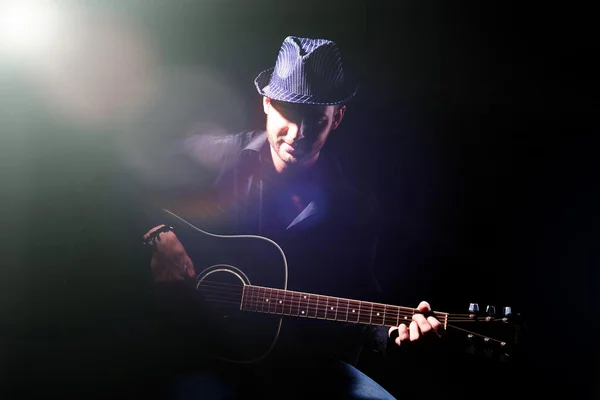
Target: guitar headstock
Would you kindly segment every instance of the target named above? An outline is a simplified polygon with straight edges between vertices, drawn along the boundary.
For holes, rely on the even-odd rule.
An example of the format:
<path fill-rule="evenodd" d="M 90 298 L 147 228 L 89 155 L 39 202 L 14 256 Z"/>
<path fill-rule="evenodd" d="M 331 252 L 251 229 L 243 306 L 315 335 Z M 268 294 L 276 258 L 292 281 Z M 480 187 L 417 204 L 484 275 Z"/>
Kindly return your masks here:
<path fill-rule="evenodd" d="M 521 344 L 522 320 L 520 313 L 515 313 L 510 306 L 503 306 L 487 305 L 482 311 L 477 303 L 470 303 L 466 313 L 448 315 L 447 329 L 455 337 L 468 355 L 478 355 L 505 362 L 509 361 L 517 355 Z"/>

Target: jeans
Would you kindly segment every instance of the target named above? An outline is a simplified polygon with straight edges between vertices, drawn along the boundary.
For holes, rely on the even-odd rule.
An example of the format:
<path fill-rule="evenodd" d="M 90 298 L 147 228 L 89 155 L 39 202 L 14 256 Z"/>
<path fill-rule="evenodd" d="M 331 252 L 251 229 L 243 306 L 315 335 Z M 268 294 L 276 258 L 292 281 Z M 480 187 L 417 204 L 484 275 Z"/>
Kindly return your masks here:
<path fill-rule="evenodd" d="M 247 371 L 243 372 L 231 370 L 226 372 L 194 373 L 177 379 L 171 387 L 169 399 L 176 400 L 199 399 L 218 400 L 251 399 L 249 398 L 266 399 L 354 399 L 358 400 L 375 399 L 396 400 L 393 396 L 375 381 L 350 364 L 337 360 L 330 360 L 311 367 L 298 367 L 271 368 L 268 373 Z"/>

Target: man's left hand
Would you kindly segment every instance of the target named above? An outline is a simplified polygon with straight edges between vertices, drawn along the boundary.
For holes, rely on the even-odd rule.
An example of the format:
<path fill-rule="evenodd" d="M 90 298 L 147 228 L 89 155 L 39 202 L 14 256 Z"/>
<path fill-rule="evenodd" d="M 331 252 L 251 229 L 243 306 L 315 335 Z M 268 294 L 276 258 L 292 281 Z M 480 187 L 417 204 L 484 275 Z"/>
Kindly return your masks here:
<path fill-rule="evenodd" d="M 398 336 L 395 338 L 395 342 L 399 347 L 404 342 L 408 341 L 413 342 L 424 336 L 428 336 L 434 334 L 441 338 L 443 331 L 443 327 L 439 320 L 432 316 L 425 316 L 422 314 L 416 314 L 412 316 L 412 320 L 408 326 L 403 323 L 396 327 L 391 327 L 388 332 L 388 337 Z M 417 308 L 421 312 L 426 313 L 431 312 L 431 308 L 428 302 L 422 301 Z"/>

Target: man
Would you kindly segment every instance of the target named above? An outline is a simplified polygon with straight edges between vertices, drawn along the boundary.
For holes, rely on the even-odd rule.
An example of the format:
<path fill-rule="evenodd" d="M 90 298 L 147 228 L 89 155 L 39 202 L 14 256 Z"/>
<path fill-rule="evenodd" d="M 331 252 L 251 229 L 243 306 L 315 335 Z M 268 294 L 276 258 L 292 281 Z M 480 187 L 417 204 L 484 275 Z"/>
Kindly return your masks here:
<path fill-rule="evenodd" d="M 345 75 L 337 44 L 329 40 L 289 36 L 283 41 L 275 66 L 260 73 L 255 80 L 257 91 L 262 96 L 267 130 L 247 132 L 225 137 L 206 135 L 188 140 L 187 144 L 194 143 L 194 157 L 221 154 L 223 167 L 211 188 L 190 207 L 181 207 L 177 210 L 202 229 L 218 234 L 254 234 L 270 238 L 279 244 L 287 256 L 290 274 L 288 289 L 368 301 L 381 300 L 381 294 L 372 270 L 379 224 L 377 203 L 371 195 L 362 193 L 344 175 L 334 155 L 326 145 L 329 137 L 340 125 L 346 112 L 346 105 L 356 94 L 357 88 Z M 207 380 L 205 375 L 195 375 L 177 385 L 179 398 L 193 395 L 195 391 L 234 394 L 236 390 L 246 392 L 256 381 L 276 383 L 259 386 L 258 394 L 263 398 L 273 395 L 290 399 L 294 393 L 303 398 L 312 395 L 340 396 L 344 398 L 393 398 L 389 393 L 355 367 L 361 350 L 370 349 L 385 354 L 388 341 L 397 345 L 429 335 L 441 334 L 441 322 L 425 313 L 431 311 L 428 303 L 422 302 L 418 307 L 426 315 L 416 314 L 408 326 L 363 328 L 324 321 L 297 319 L 284 320 L 282 331 L 271 361 L 257 369 L 219 368 L 218 379 Z M 144 239 L 154 247 L 151 265 L 155 281 L 161 283 L 180 282 L 193 277 L 199 272 L 177 236 L 163 224 L 157 224 L 144 235 Z M 331 390 L 312 391 L 305 381 L 317 386 L 327 384 Z M 247 380 L 238 377 L 250 371 L 253 379 Z M 194 212 L 201 208 L 205 213 Z"/>

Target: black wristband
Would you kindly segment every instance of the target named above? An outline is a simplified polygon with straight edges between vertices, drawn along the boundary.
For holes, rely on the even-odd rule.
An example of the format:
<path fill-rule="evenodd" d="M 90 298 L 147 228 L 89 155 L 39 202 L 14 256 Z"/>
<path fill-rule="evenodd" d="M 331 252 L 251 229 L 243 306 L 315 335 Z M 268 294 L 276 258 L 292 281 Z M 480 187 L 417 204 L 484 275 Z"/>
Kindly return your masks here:
<path fill-rule="evenodd" d="M 173 227 L 165 225 L 158 229 L 157 229 L 148 235 L 146 239 L 142 243 L 146 245 L 154 246 L 156 238 L 159 242 L 160 240 L 160 234 L 166 232 L 173 231 Z"/>

